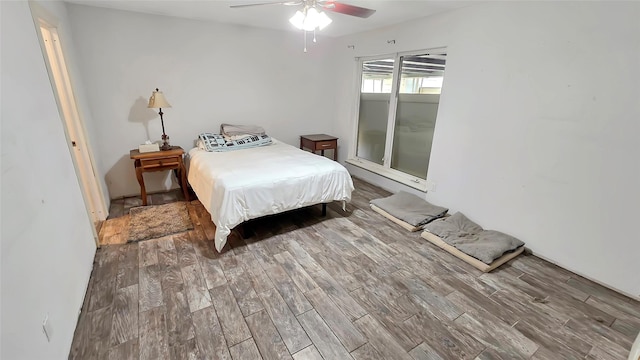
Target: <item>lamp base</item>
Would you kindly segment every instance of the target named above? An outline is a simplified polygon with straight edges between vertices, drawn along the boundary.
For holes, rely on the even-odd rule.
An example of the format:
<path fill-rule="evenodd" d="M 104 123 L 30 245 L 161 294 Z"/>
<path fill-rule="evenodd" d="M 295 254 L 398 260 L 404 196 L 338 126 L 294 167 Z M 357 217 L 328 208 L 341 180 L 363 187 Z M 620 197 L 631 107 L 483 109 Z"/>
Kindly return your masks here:
<path fill-rule="evenodd" d="M 166 151 L 167 150 L 171 150 L 171 147 L 169 143 L 169 136 L 165 134 L 163 134 L 162 137 L 162 145 L 160 148 L 160 150 Z"/>

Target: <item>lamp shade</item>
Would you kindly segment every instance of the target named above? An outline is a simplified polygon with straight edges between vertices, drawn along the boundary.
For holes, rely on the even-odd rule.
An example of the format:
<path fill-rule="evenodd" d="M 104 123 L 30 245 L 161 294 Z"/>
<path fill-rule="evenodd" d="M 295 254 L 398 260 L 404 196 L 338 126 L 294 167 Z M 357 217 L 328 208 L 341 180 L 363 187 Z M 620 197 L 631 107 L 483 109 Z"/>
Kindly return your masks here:
<path fill-rule="evenodd" d="M 170 108 L 171 106 L 167 101 L 164 96 L 163 93 L 156 88 L 153 92 L 149 100 L 148 108 Z"/>

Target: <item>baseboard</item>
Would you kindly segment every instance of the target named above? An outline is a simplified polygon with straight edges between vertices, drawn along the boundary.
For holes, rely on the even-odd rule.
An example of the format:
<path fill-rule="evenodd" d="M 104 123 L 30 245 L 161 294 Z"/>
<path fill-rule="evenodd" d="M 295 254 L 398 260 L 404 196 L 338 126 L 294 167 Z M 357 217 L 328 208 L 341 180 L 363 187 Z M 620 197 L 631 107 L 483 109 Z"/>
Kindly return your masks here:
<path fill-rule="evenodd" d="M 580 272 L 565 266 L 545 256 L 535 252 L 528 248 L 525 248 L 525 251 L 529 251 L 532 254 L 542 259 L 562 268 L 573 273 L 591 281 L 611 290 L 630 298 L 635 300 L 640 301 L 640 294 L 636 295 L 631 294 L 626 292 L 604 283 L 603 282 L 586 275 Z"/>

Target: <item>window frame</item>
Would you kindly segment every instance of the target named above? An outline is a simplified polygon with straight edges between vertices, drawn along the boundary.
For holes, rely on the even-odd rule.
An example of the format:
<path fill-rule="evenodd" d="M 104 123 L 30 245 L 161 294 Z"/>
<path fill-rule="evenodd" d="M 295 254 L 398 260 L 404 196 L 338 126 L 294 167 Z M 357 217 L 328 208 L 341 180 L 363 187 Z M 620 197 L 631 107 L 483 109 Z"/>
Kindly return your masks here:
<path fill-rule="evenodd" d="M 400 59 L 404 56 L 419 55 L 427 53 L 442 52 L 447 52 L 447 46 L 439 47 L 414 51 L 401 52 L 355 58 L 356 73 L 354 121 L 352 132 L 352 145 L 346 162 L 352 165 L 359 167 L 416 189 L 426 192 L 428 189 L 428 167 L 427 170 L 427 178 L 423 179 L 395 169 L 391 168 L 391 164 L 397 107 L 399 95 L 398 88 L 401 81 L 400 67 L 401 63 Z M 387 129 L 385 141 L 385 145 L 384 160 L 382 165 L 357 156 L 360 107 L 361 94 L 363 74 L 363 63 L 367 61 L 376 60 L 394 58 L 393 77 L 392 87 L 389 99 L 389 112 L 387 118 Z M 436 113 L 436 124 L 438 117 Z"/>

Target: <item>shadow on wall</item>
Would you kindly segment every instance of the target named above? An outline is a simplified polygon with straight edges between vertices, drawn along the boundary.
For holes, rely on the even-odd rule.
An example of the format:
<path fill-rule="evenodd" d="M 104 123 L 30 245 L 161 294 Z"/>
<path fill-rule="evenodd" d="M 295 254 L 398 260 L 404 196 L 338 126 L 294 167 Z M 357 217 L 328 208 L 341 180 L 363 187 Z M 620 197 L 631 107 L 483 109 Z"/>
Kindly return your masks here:
<path fill-rule="evenodd" d="M 107 172 L 105 176 L 105 180 L 109 191 L 109 195 L 111 199 L 118 198 L 129 195 L 133 195 L 131 192 L 124 189 L 140 189 L 136 177 L 134 167 L 134 161 L 130 158 L 128 153 L 122 156 Z"/>
<path fill-rule="evenodd" d="M 140 96 L 134 103 L 130 109 L 128 120 L 129 122 L 140 123 L 144 126 L 147 140 L 151 140 L 150 138 L 149 129 L 148 125 L 151 120 L 154 120 L 159 117 L 158 113 L 153 109 L 148 108 L 148 100 Z"/>
<path fill-rule="evenodd" d="M 140 187 L 136 177 L 134 162 L 127 153 L 120 158 L 107 172 L 105 178 L 109 193 L 110 198 L 113 199 L 129 196 L 140 195 Z M 146 172 L 143 174 L 146 190 L 148 194 L 179 188 L 179 182 L 173 171 L 160 171 L 156 172 Z"/>

